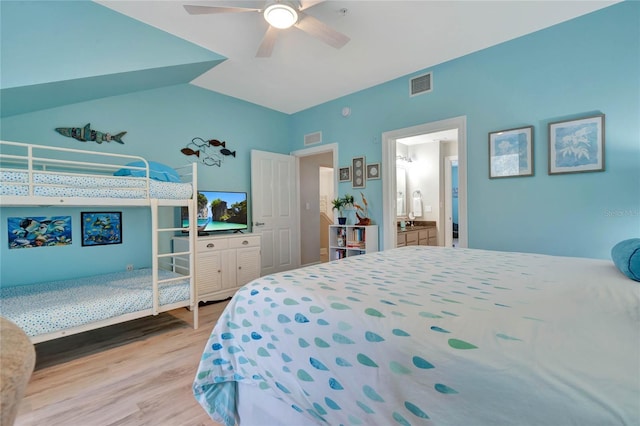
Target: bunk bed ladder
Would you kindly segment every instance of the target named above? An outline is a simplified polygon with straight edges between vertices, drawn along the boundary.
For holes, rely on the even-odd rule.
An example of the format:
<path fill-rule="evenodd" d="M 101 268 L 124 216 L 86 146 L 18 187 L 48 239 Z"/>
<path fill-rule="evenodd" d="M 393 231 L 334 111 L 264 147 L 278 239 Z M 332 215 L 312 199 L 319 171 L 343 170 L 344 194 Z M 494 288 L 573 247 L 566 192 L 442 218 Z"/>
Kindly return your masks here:
<path fill-rule="evenodd" d="M 160 311 L 159 292 L 159 285 L 162 283 L 180 280 L 186 278 L 190 279 L 190 308 L 193 313 L 194 330 L 198 328 L 198 303 L 196 299 L 195 278 L 195 253 L 197 229 L 196 213 L 197 203 L 197 198 L 193 197 L 186 205 L 155 199 L 150 199 L 152 235 L 152 271 L 153 293 L 153 306 L 152 311 L 153 315 L 157 315 Z M 187 252 L 175 252 L 172 250 L 167 253 L 161 253 L 160 248 L 160 234 L 164 232 L 174 233 L 186 231 L 181 227 L 160 227 L 159 222 L 159 211 L 160 207 L 187 207 L 190 220 L 190 228 L 188 229 L 189 249 Z M 188 256 L 189 274 L 182 277 L 160 280 L 159 275 L 160 261 L 164 258 L 170 258 L 172 269 L 175 270 L 176 264 L 176 260 L 184 256 Z M 194 183 L 194 194 L 197 194 Z M 194 166 L 192 171 L 196 171 Z"/>

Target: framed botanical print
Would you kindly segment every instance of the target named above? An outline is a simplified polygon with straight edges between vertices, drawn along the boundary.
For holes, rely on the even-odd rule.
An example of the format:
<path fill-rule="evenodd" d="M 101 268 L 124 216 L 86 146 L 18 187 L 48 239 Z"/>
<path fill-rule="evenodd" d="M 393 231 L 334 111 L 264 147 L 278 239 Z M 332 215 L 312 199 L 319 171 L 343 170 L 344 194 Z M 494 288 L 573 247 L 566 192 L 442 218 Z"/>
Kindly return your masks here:
<path fill-rule="evenodd" d="M 593 116 L 577 119 L 549 123 L 549 174 L 558 174 L 582 172 L 605 171 L 605 114 L 600 114 Z"/>
<path fill-rule="evenodd" d="M 533 176 L 534 172 L 533 161 L 533 126 L 528 126 L 524 127 L 497 131 L 489 133 L 489 179 L 498 178 L 528 176 Z"/>
<path fill-rule="evenodd" d="M 353 175 L 352 180 L 352 188 L 364 188 L 366 179 L 365 172 L 365 157 L 363 156 L 361 157 L 354 157 L 352 160 L 352 171 Z"/>

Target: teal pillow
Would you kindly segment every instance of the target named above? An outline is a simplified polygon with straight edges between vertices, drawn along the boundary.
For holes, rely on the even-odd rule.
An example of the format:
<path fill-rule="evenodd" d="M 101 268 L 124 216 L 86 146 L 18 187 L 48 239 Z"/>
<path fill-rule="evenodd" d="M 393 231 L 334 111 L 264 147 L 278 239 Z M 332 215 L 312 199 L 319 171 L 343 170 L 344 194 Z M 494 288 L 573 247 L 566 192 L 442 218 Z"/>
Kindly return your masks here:
<path fill-rule="evenodd" d="M 167 182 L 181 182 L 180 178 L 177 172 L 170 167 L 163 164 L 152 161 L 148 161 L 150 178 L 155 180 Z M 115 176 L 123 176 L 146 177 L 146 171 L 144 170 L 131 169 L 123 168 L 114 173 Z M 128 163 L 127 166 L 136 167 L 146 167 L 143 161 L 137 161 L 136 162 Z"/>
<path fill-rule="evenodd" d="M 612 248 L 611 253 L 612 259 L 617 268 L 629 278 L 636 281 L 640 281 L 640 238 L 634 238 L 619 242 Z"/>

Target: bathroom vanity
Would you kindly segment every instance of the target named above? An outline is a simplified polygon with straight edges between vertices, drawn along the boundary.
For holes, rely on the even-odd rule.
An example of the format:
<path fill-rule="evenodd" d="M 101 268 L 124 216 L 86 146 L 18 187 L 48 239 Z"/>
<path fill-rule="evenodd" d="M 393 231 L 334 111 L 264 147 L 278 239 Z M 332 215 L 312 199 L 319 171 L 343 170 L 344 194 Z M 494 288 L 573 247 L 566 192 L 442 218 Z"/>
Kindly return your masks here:
<path fill-rule="evenodd" d="M 397 239 L 396 246 L 399 247 L 414 245 L 421 245 L 436 246 L 438 245 L 437 238 L 437 228 L 435 222 L 431 221 L 415 221 L 411 227 L 408 223 L 403 231 L 398 221 L 397 230 Z"/>

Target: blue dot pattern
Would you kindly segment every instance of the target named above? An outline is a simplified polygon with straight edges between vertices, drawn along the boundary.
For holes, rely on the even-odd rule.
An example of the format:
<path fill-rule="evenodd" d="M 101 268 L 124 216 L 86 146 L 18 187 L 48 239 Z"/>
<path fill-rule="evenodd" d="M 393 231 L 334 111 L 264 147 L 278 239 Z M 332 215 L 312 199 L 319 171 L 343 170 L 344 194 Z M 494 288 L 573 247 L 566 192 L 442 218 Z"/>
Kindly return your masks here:
<path fill-rule="evenodd" d="M 550 256 L 452 248 L 406 247 L 398 249 L 368 254 L 263 277 L 241 288 L 229 303 L 215 327 L 204 350 L 193 386 L 194 396 L 213 419 L 227 426 L 235 424 L 235 382 L 240 381 L 258 387 L 267 399 L 275 398 L 300 415 L 302 424 L 356 425 L 417 425 L 458 424 L 461 413 L 469 417 L 466 398 L 491 393 L 473 374 L 489 377 L 512 363 L 525 370 L 532 351 L 527 341 L 543 332 L 549 320 L 539 306 L 529 303 L 557 284 L 543 272 L 561 261 Z M 499 398 L 506 396 L 498 386 L 495 404 L 508 405 Z M 490 417 L 496 411 L 480 410 Z M 526 391 L 527 387 L 519 383 L 517 388 Z"/>
<path fill-rule="evenodd" d="M 34 196 L 64 197 L 105 198 L 139 199 L 148 197 L 162 199 L 189 199 L 192 194 L 192 187 L 191 183 L 165 182 L 149 179 L 149 190 L 147 195 L 146 178 L 134 178 L 103 176 L 80 176 L 50 173 L 33 173 Z M 3 183 L 0 187 L 0 196 L 28 196 L 28 174 L 24 172 L 8 172 L 2 171 L 0 175 L 0 179 Z"/>
<path fill-rule="evenodd" d="M 140 269 L 132 271 L 118 272 L 87 277 L 18 286 L 0 286 L 0 314 L 14 322 L 30 337 L 53 333 L 130 313 L 151 309 L 153 305 L 152 273 L 151 269 Z M 189 279 L 180 279 L 176 281 L 159 284 L 159 306 L 189 300 L 190 295 Z M 158 274 L 160 280 L 174 279 L 182 277 L 175 273 L 159 269 Z"/>

